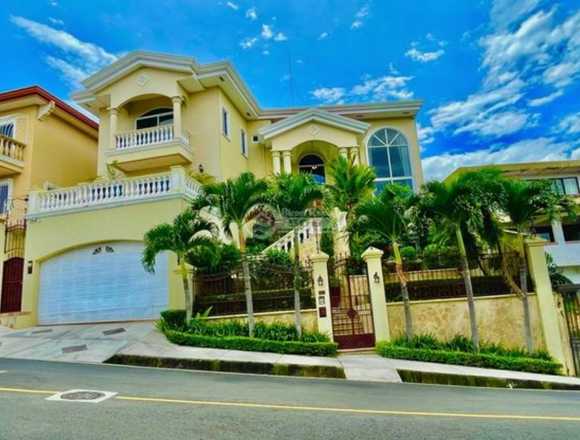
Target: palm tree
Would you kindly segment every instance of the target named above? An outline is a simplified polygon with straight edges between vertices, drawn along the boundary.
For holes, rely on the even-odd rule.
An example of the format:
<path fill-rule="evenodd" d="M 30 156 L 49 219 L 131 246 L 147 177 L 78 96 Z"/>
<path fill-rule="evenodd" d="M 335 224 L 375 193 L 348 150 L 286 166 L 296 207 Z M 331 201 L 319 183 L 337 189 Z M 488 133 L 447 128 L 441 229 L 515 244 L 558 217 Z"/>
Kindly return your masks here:
<path fill-rule="evenodd" d="M 201 218 L 199 212 L 188 209 L 176 217 L 172 224 L 164 223 L 156 226 L 147 232 L 144 237 L 145 247 L 142 258 L 142 263 L 147 272 L 154 272 L 155 268 L 156 256 L 162 251 L 170 251 L 176 254 L 183 286 L 185 301 L 186 322 L 191 321 L 193 305 L 195 300 L 193 289 L 190 285 L 186 261 L 189 254 L 195 249 L 209 244 L 215 232 L 215 225 Z"/>
<path fill-rule="evenodd" d="M 405 334 L 408 340 L 413 337 L 413 329 L 410 302 L 406 278 L 404 272 L 400 249 L 401 240 L 407 231 L 409 223 L 408 212 L 415 198 L 414 194 L 408 187 L 394 184 L 386 185 L 380 195 L 366 200 L 359 204 L 355 211 L 358 217 L 358 222 L 369 232 L 374 232 L 380 237 L 387 240 L 391 245 L 395 262 L 396 273 L 401 287 L 405 316 Z"/>
<path fill-rule="evenodd" d="M 354 210 L 359 203 L 369 198 L 373 193 L 375 188 L 374 183 L 376 176 L 373 169 L 368 166 L 360 164 L 356 164 L 354 158 L 348 159 L 341 155 L 330 164 L 329 169 L 333 182 L 326 185 L 327 195 L 330 205 L 337 208 L 346 213 L 347 217 L 347 223 L 351 221 L 354 214 Z"/>
<path fill-rule="evenodd" d="M 253 311 L 252 293 L 249 264 L 246 253 L 246 237 L 243 227 L 261 211 L 265 208 L 267 185 L 266 180 L 258 179 L 250 172 L 245 172 L 236 178 L 217 183 L 209 183 L 202 186 L 202 194 L 193 203 L 194 207 L 201 208 L 207 207 L 216 211 L 221 220 L 224 231 L 231 236 L 237 233 L 237 241 L 242 257 L 242 264 L 249 331 L 250 336 L 253 336 L 255 323 Z"/>
<path fill-rule="evenodd" d="M 516 249 L 519 256 L 519 270 L 520 284 L 516 292 L 522 297 L 526 342 L 528 351 L 533 351 L 533 339 L 532 335 L 527 282 L 528 272 L 525 255 L 525 237 L 532 233 L 534 222 L 541 218 L 550 221 L 555 220 L 563 214 L 574 215 L 573 205 L 569 198 L 553 191 L 550 181 L 528 181 L 512 179 L 502 179 L 503 195 L 503 201 L 500 212 L 509 218 L 509 224 L 506 228 L 516 234 Z"/>
<path fill-rule="evenodd" d="M 457 244 L 460 259 L 461 273 L 465 284 L 470 320 L 472 342 L 477 350 L 479 349 L 479 336 L 472 283 L 466 247 L 466 240 L 465 233 L 471 234 L 483 230 L 485 219 L 485 212 L 499 203 L 497 185 L 499 173 L 495 170 L 484 170 L 476 172 L 468 172 L 448 184 L 435 181 L 426 184 L 420 202 L 420 208 L 424 214 L 441 229 L 447 229 L 454 238 Z"/>
<path fill-rule="evenodd" d="M 320 185 L 316 184 L 311 175 L 301 173 L 297 174 L 282 174 L 275 177 L 271 182 L 268 197 L 269 203 L 278 210 L 279 214 L 288 222 L 288 226 L 293 230 L 293 240 L 294 262 L 293 266 L 294 278 L 293 286 L 294 292 L 295 326 L 299 335 L 302 335 L 300 296 L 299 288 L 300 276 L 300 266 L 299 237 L 298 228 L 310 214 L 310 210 L 315 202 L 322 199 L 323 195 Z"/>

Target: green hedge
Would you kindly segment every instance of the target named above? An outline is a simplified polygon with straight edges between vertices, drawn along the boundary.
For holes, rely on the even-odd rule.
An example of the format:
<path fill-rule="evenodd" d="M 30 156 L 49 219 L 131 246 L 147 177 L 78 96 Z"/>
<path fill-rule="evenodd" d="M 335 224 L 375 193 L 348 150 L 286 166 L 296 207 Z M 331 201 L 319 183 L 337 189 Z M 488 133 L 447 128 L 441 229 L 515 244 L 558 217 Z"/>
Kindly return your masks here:
<path fill-rule="evenodd" d="M 241 336 L 208 336 L 189 333 L 169 329 L 165 329 L 164 333 L 169 341 L 179 345 L 248 351 L 271 352 L 285 354 L 294 354 L 318 356 L 336 356 L 337 344 L 330 342 L 313 342 L 291 341 L 277 341 Z"/>
<path fill-rule="evenodd" d="M 464 352 L 401 347 L 389 342 L 382 342 L 377 344 L 376 350 L 379 355 L 390 358 L 413 360 L 427 362 L 433 362 L 478 367 L 520 371 L 547 374 L 559 374 L 561 367 L 559 363 L 552 361 L 542 359 L 525 357 L 505 356 L 493 354 Z"/>

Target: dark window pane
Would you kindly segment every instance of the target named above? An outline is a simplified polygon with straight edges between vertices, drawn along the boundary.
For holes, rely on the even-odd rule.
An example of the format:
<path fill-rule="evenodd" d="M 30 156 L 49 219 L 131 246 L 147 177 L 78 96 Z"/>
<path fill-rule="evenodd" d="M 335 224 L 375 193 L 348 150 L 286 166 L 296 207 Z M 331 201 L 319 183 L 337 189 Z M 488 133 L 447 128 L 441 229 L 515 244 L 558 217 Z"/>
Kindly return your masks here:
<path fill-rule="evenodd" d="M 159 125 L 169 125 L 173 123 L 173 115 L 171 114 L 172 115 L 167 115 L 159 116 Z"/>
<path fill-rule="evenodd" d="M 157 118 L 155 117 L 147 117 L 149 118 L 138 119 L 136 123 L 136 127 L 137 129 L 141 129 L 153 127 L 157 126 Z"/>
<path fill-rule="evenodd" d="M 173 110 L 170 108 L 159 108 L 150 111 L 142 115 L 143 117 L 148 116 L 157 115 L 165 113 L 172 113 Z"/>
<path fill-rule="evenodd" d="M 580 241 L 580 224 L 563 224 L 563 229 L 565 241 Z"/>
<path fill-rule="evenodd" d="M 579 192 L 578 181 L 576 177 L 572 177 L 570 178 L 564 178 L 563 180 L 563 184 L 565 192 L 565 194 L 570 195 L 577 195 Z"/>
<path fill-rule="evenodd" d="M 553 231 L 551 226 L 536 226 L 533 228 L 534 230 L 535 235 L 547 241 L 554 242 L 554 238 Z"/>
<path fill-rule="evenodd" d="M 390 145 L 393 146 L 407 146 L 407 143 L 405 137 L 401 134 L 400 133 L 391 141 Z"/>
<path fill-rule="evenodd" d="M 3 135 L 9 137 L 13 137 L 14 135 L 14 125 L 13 123 L 10 123 L 6 124 L 0 125 L 0 135 Z"/>
<path fill-rule="evenodd" d="M 5 184 L 4 185 L 0 185 L 0 213 L 5 213 L 7 210 L 8 198 L 8 194 L 9 186 Z"/>
<path fill-rule="evenodd" d="M 559 194 L 564 194 L 564 187 L 563 183 L 561 179 L 553 179 L 551 180 L 552 184 L 552 187 L 555 192 Z"/>
<path fill-rule="evenodd" d="M 386 134 L 386 130 L 382 129 L 378 131 L 370 138 L 369 144 L 371 146 L 383 146 L 387 145 Z"/>
<path fill-rule="evenodd" d="M 374 167 L 377 177 L 391 177 L 388 163 L 387 152 L 387 148 L 370 148 L 369 151 L 370 166 Z"/>
<path fill-rule="evenodd" d="M 376 195 L 380 194 L 388 183 L 387 181 L 375 181 L 375 193 Z"/>
<path fill-rule="evenodd" d="M 408 151 L 408 147 L 390 147 L 389 152 L 391 161 L 392 171 L 392 177 L 402 177 L 411 176 L 411 169 Z"/>
<path fill-rule="evenodd" d="M 397 130 L 391 129 L 386 129 L 387 133 L 387 136 L 389 145 L 393 142 L 394 142 L 399 133 Z"/>

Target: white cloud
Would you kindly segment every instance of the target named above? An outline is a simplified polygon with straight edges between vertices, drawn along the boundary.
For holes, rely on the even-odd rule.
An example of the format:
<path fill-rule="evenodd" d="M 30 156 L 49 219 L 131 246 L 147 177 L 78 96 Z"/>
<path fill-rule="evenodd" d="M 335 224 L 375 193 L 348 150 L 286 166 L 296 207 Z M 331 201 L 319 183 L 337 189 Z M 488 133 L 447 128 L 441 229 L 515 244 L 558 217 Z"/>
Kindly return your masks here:
<path fill-rule="evenodd" d="M 492 164 L 515 163 L 569 159 L 580 150 L 571 150 L 568 143 L 557 142 L 554 138 L 541 137 L 540 138 L 523 140 L 503 148 L 494 147 L 461 153 L 446 153 L 426 158 L 422 161 L 425 174 L 428 179 L 441 179 L 445 177 L 457 168 L 465 166 Z"/>
<path fill-rule="evenodd" d="M 491 11 L 490 16 L 492 24 L 495 28 L 502 29 L 506 28 L 521 17 L 530 12 L 539 4 L 540 0 L 494 0 Z"/>
<path fill-rule="evenodd" d="M 107 51 L 98 45 L 80 40 L 74 36 L 64 31 L 18 16 L 11 16 L 10 21 L 23 30 L 36 40 L 54 49 L 58 49 L 61 53 L 60 56 L 51 55 L 45 58 L 46 62 L 53 68 L 57 69 L 65 78 L 76 86 L 80 80 L 97 70 L 116 61 L 117 56 Z"/>
<path fill-rule="evenodd" d="M 244 50 L 252 48 L 256 43 L 257 43 L 258 39 L 257 37 L 247 37 L 240 42 L 240 45 Z"/>
<path fill-rule="evenodd" d="M 274 37 L 274 41 L 278 42 L 287 41 L 288 38 L 287 37 L 284 33 L 280 32 L 278 32 Z"/>
<path fill-rule="evenodd" d="M 430 52 L 423 52 L 413 47 L 406 52 L 405 55 L 415 61 L 421 62 L 422 63 L 426 63 L 437 60 L 439 58 L 444 55 L 445 51 L 442 49 Z"/>
<path fill-rule="evenodd" d="M 417 130 L 419 141 L 419 142 L 421 146 L 430 144 L 434 142 L 434 140 L 435 130 L 431 127 L 423 127 L 421 124 L 417 123 Z"/>
<path fill-rule="evenodd" d="M 329 35 L 329 33 L 327 32 L 323 32 L 319 35 L 318 39 L 321 40 L 326 39 Z"/>
<path fill-rule="evenodd" d="M 567 134 L 573 134 L 580 133 L 580 112 L 569 115 L 562 120 L 558 126 L 559 129 Z"/>
<path fill-rule="evenodd" d="M 310 93 L 314 96 L 322 101 L 327 102 L 331 101 L 331 97 L 336 101 L 342 100 L 357 101 L 384 101 L 392 98 L 399 99 L 409 99 L 413 97 L 413 92 L 407 89 L 407 83 L 414 78 L 412 76 L 392 75 L 386 75 L 377 77 L 373 77 L 366 75 L 361 83 L 355 85 L 348 90 L 344 87 L 324 88 L 320 88 Z M 326 91 L 340 91 L 340 96 L 316 92 L 321 90 Z"/>
<path fill-rule="evenodd" d="M 258 17 L 256 8 L 254 7 L 252 7 L 248 9 L 245 14 L 245 17 L 253 21 L 257 20 Z"/>
<path fill-rule="evenodd" d="M 337 103 L 342 100 L 346 93 L 345 89 L 341 87 L 337 87 L 329 88 L 322 87 L 314 90 L 311 93 L 315 98 L 323 102 L 328 104 Z"/>
<path fill-rule="evenodd" d="M 268 49 L 264 49 L 262 52 L 262 54 L 268 56 L 266 55 L 270 55 L 270 51 Z"/>
<path fill-rule="evenodd" d="M 272 26 L 270 25 L 262 24 L 262 26 L 261 35 L 263 39 L 267 40 L 271 39 L 274 35 L 272 30 Z"/>
<path fill-rule="evenodd" d="M 456 129 L 454 133 L 458 134 L 466 132 L 475 134 L 482 137 L 499 137 L 514 133 L 519 131 L 525 127 L 530 127 L 538 125 L 539 114 L 530 114 L 526 112 L 514 110 L 490 114 L 489 116 L 481 118 L 477 118 L 470 122 Z"/>
<path fill-rule="evenodd" d="M 50 17 L 49 16 L 48 21 L 54 25 L 61 26 L 65 25 L 63 20 L 52 17 Z"/>
<path fill-rule="evenodd" d="M 546 96 L 528 100 L 527 104 L 532 107 L 538 107 L 549 103 L 553 101 L 564 94 L 562 90 L 558 90 Z"/>
<path fill-rule="evenodd" d="M 239 9 L 239 5 L 233 2 L 229 1 L 226 4 L 226 6 L 232 9 L 237 11 Z"/>
<path fill-rule="evenodd" d="M 364 25 L 364 21 L 368 16 L 370 12 L 370 4 L 366 4 L 360 8 L 355 14 L 353 22 L 351 24 L 351 29 L 358 29 Z"/>

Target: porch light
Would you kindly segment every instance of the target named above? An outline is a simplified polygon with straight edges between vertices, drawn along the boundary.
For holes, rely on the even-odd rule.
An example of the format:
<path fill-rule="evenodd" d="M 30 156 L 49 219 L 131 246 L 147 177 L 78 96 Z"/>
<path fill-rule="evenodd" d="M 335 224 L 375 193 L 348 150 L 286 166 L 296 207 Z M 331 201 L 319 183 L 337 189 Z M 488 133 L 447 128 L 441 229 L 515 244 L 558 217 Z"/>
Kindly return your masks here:
<path fill-rule="evenodd" d="M 199 164 L 198 168 L 199 172 L 199 173 L 203 174 L 204 172 L 204 168 L 202 164 Z"/>
<path fill-rule="evenodd" d="M 373 276 L 373 279 L 376 284 L 379 284 L 380 282 L 380 277 L 378 273 L 376 271 Z"/>
<path fill-rule="evenodd" d="M 320 274 L 319 277 L 317 279 L 317 283 L 319 287 L 322 287 L 324 283 L 324 280 L 322 276 Z"/>

